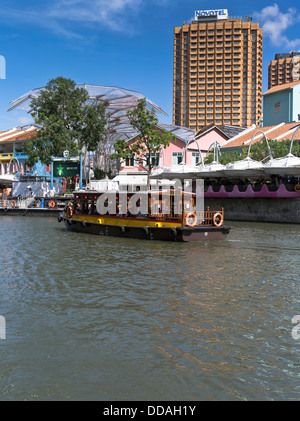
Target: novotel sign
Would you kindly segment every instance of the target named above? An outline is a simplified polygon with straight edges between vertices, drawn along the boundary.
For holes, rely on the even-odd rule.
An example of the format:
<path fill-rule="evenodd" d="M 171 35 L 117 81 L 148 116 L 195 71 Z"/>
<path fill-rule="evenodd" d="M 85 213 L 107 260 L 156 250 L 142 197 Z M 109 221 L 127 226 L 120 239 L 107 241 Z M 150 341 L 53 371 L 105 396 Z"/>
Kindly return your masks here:
<path fill-rule="evenodd" d="M 211 17 L 215 17 L 218 19 L 227 19 L 228 15 L 228 9 L 220 9 L 216 10 L 199 10 L 195 12 L 195 18 L 196 20 L 200 18 Z"/>

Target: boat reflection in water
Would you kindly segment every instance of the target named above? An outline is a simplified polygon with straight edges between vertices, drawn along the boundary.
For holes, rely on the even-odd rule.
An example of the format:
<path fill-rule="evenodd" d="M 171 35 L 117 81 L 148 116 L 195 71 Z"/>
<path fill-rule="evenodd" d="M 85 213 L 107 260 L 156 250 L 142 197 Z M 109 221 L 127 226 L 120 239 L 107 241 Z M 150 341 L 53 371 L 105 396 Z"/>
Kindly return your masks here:
<path fill-rule="evenodd" d="M 138 238 L 152 240 L 183 241 L 185 242 L 194 241 L 220 240 L 225 238 L 230 231 L 230 227 L 224 226 L 224 210 L 214 211 L 208 210 L 200 210 L 195 201 L 199 200 L 194 193 L 178 192 L 172 189 L 144 192 L 135 192 L 105 191 L 101 192 L 97 191 L 85 190 L 74 193 L 74 199 L 68 205 L 63 214 L 58 217 L 59 222 L 63 221 L 68 230 L 93 234 L 131 238 Z"/>

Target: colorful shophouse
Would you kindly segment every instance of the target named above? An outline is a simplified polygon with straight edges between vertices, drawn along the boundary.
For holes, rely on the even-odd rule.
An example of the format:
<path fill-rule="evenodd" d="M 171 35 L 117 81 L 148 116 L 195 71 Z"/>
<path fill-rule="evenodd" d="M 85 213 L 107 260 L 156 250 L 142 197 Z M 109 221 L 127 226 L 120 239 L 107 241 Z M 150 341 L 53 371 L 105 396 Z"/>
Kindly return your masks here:
<path fill-rule="evenodd" d="M 233 126 L 220 126 L 212 125 L 204 128 L 197 132 L 187 128 L 164 123 L 158 123 L 158 129 L 163 129 L 172 133 L 174 138 L 166 149 L 161 149 L 161 151 L 151 158 L 155 167 L 170 167 L 184 162 L 188 165 L 195 166 L 201 161 L 201 155 L 204 160 L 210 149 L 211 145 L 217 142 L 221 145 L 235 135 L 244 131 L 244 128 Z M 144 167 L 138 164 L 138 160 L 133 157 L 120 161 L 119 174 L 126 175 L 141 175 L 146 173 Z M 139 135 L 135 133 L 132 137 L 128 139 L 128 142 L 135 142 Z"/>
<path fill-rule="evenodd" d="M 36 163 L 32 169 L 29 169 L 26 165 L 27 154 L 23 150 L 23 144 L 26 139 L 33 137 L 36 133 L 36 128 L 33 126 L 24 126 L 22 127 L 14 128 L 8 131 L 0 132 L 0 175 L 4 175 L 14 173 L 20 175 L 24 175 L 28 174 L 50 178 L 51 167 L 40 163 L 41 162 Z"/>

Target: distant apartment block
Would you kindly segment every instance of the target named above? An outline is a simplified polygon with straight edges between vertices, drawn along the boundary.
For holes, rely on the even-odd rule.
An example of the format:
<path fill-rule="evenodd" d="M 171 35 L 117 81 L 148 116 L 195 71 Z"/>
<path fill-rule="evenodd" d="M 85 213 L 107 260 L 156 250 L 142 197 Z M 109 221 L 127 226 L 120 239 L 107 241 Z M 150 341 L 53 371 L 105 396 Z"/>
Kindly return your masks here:
<path fill-rule="evenodd" d="M 268 90 L 275 86 L 293 82 L 300 79 L 300 52 L 290 52 L 292 53 L 276 54 L 275 59 L 270 62 L 268 66 Z"/>
<path fill-rule="evenodd" d="M 174 64 L 173 87 L 173 124 L 187 127 L 196 131 L 211 124 L 249 127 L 255 123 L 258 127 L 262 114 L 262 56 L 263 34 L 258 23 L 254 23 L 250 17 L 243 18 L 229 18 L 227 9 L 223 10 L 196 11 L 195 20 L 190 23 L 185 23 L 180 27 L 174 27 Z"/>

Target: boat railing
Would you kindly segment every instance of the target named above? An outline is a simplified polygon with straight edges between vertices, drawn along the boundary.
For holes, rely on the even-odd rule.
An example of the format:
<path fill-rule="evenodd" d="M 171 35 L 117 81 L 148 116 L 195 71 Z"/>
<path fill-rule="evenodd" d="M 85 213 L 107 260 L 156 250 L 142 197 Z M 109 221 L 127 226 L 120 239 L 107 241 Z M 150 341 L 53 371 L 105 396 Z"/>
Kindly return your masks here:
<path fill-rule="evenodd" d="M 195 220 L 197 226 L 211 226 L 215 225 L 216 214 L 218 214 L 216 222 L 219 223 L 219 221 L 224 221 L 224 207 L 219 211 L 213 211 L 208 208 L 206 210 L 200 211 L 194 211 L 192 210 L 188 212 L 184 211 L 182 215 L 167 215 L 159 213 L 149 215 L 149 219 L 154 219 L 161 222 L 166 221 L 179 221 L 186 225 L 187 220 L 192 213 L 196 216 Z"/>
<path fill-rule="evenodd" d="M 206 226 L 211 226 L 215 225 L 215 219 L 217 214 L 218 218 L 217 223 L 222 220 L 221 226 L 224 220 L 224 208 L 223 208 L 219 211 L 213 211 L 209 209 L 209 206 L 206 210 L 200 211 L 196 211 L 197 223 L 197 225 Z"/>
<path fill-rule="evenodd" d="M 34 197 L 23 197 L 21 196 L 17 198 L 12 198 L 8 197 L 6 198 L 2 198 L 0 201 L 0 208 L 13 209 L 13 208 L 26 209 L 36 207 L 40 207 L 40 203 L 38 203 Z"/>
<path fill-rule="evenodd" d="M 181 215 L 173 215 L 158 213 L 152 213 L 149 215 L 149 219 L 154 219 L 158 221 L 181 221 L 182 217 Z"/>
<path fill-rule="evenodd" d="M 8 198 L 2 198 L 0 201 L 0 208 L 5 208 L 9 209 L 16 208 L 28 208 L 34 199 L 32 198 L 25 198 L 21 197 L 17 198 L 12 198 L 6 197 Z"/>

